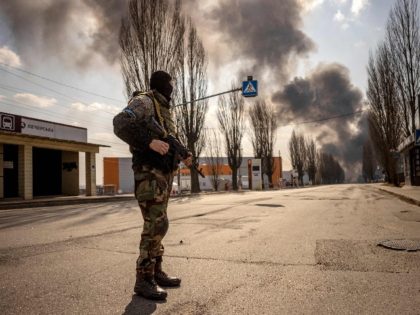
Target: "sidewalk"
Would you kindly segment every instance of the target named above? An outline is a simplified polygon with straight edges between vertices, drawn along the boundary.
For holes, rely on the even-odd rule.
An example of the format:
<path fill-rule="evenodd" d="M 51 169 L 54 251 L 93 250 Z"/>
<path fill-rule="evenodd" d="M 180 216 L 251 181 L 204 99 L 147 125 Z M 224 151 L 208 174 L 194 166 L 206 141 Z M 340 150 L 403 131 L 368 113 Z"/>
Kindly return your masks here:
<path fill-rule="evenodd" d="M 81 204 L 94 203 L 128 201 L 135 200 L 134 194 L 123 194 L 121 195 L 107 195 L 87 196 L 83 195 L 75 196 L 62 196 L 40 197 L 36 197 L 30 200 L 14 199 L 0 200 L 0 210 L 4 210 L 24 208 L 44 207 L 55 206 Z M 214 194 L 233 193 L 239 193 L 239 194 L 247 192 L 247 191 L 240 191 L 236 192 L 230 191 L 205 192 L 184 194 L 171 196 L 170 198 L 174 199 L 204 195 Z"/>
<path fill-rule="evenodd" d="M 384 191 L 397 197 L 407 202 L 420 206 L 420 186 L 405 186 L 401 188 L 385 184 L 381 184 L 376 187 L 380 190 Z"/>
<path fill-rule="evenodd" d="M 93 203 L 108 202 L 125 201 L 134 200 L 134 194 L 125 194 L 123 195 L 117 195 L 111 196 L 107 195 L 95 196 L 87 196 L 83 195 L 75 196 L 58 196 L 50 197 L 36 198 L 29 200 L 16 199 L 10 200 L 4 200 L 0 201 L 0 210 L 16 209 L 21 208 L 30 208 L 39 207 L 54 206 L 67 205 L 80 204 Z"/>

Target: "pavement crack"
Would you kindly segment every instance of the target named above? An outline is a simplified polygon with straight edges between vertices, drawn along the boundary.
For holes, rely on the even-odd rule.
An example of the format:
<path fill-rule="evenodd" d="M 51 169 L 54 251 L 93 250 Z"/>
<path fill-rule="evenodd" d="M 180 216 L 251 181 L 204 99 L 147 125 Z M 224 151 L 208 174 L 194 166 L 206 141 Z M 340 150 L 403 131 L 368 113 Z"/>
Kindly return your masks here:
<path fill-rule="evenodd" d="M 196 214 L 185 216 L 175 218 L 171 219 L 171 223 L 177 221 L 191 218 L 200 217 L 217 213 L 232 209 L 237 207 L 249 204 L 260 201 L 272 200 L 271 196 L 270 198 L 257 198 L 249 200 L 244 201 L 237 204 L 232 205 L 219 209 L 211 211 Z"/>
<path fill-rule="evenodd" d="M 214 257 L 196 257 L 192 256 L 172 255 L 165 255 L 166 257 L 175 258 L 188 259 L 197 260 L 218 261 L 222 262 L 226 262 L 242 264 L 258 265 L 275 266 L 284 266 L 282 267 L 291 266 L 311 266 L 313 267 L 318 265 L 314 263 L 312 264 L 306 263 L 308 264 L 302 263 L 284 263 L 268 261 L 251 261 L 243 259 L 242 260 L 234 259 L 212 258 Z"/>
<path fill-rule="evenodd" d="M 95 250 L 107 252 L 123 254 L 139 254 L 136 252 L 129 251 L 117 250 L 112 250 L 103 248 L 99 248 L 84 246 L 80 246 L 80 248 L 85 249 L 91 250 Z"/>

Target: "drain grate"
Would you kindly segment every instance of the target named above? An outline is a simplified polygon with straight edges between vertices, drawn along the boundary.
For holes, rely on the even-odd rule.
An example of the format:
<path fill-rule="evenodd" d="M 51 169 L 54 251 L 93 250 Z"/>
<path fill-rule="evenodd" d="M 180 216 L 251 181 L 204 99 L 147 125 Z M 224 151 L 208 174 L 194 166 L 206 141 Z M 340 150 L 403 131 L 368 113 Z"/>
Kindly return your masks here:
<path fill-rule="evenodd" d="M 380 246 L 384 247 L 388 249 L 399 250 L 413 251 L 417 251 L 420 250 L 420 240 L 400 239 L 396 239 L 398 240 L 385 240 L 378 243 L 377 245 Z"/>
<path fill-rule="evenodd" d="M 284 207 L 283 205 L 277 204 L 255 204 L 256 206 L 267 207 L 274 207 L 272 208 L 280 207 Z"/>

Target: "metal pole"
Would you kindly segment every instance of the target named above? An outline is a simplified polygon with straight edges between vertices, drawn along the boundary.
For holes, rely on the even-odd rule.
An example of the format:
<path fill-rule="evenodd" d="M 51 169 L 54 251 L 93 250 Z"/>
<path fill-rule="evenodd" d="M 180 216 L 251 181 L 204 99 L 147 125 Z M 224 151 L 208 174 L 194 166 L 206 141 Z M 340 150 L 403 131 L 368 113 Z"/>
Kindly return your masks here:
<path fill-rule="evenodd" d="M 179 104 L 175 105 L 174 107 L 182 106 L 191 103 L 203 100 L 214 97 L 221 95 L 238 91 L 241 91 L 242 89 L 243 88 L 239 88 L 235 89 L 219 93 L 208 96 L 207 96 L 194 100 Z"/>

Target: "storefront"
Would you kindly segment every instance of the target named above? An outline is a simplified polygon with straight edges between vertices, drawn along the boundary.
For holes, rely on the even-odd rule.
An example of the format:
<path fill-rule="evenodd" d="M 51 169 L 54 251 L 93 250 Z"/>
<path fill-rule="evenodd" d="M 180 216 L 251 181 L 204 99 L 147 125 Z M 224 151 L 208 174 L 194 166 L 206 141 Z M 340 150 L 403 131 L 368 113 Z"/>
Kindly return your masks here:
<path fill-rule="evenodd" d="M 420 131 L 418 130 L 415 135 L 414 133 L 404 141 L 398 148 L 399 152 L 402 156 L 403 161 L 404 165 L 404 169 L 405 185 L 420 186 Z"/>
<path fill-rule="evenodd" d="M 85 153 L 86 195 L 96 195 L 96 167 L 95 156 L 102 145 L 87 143 L 87 129 L 4 113 L 0 113 L 0 199 L 7 198 L 17 198 L 30 199 L 41 196 L 64 195 L 70 196 L 79 195 L 79 153 Z"/>

